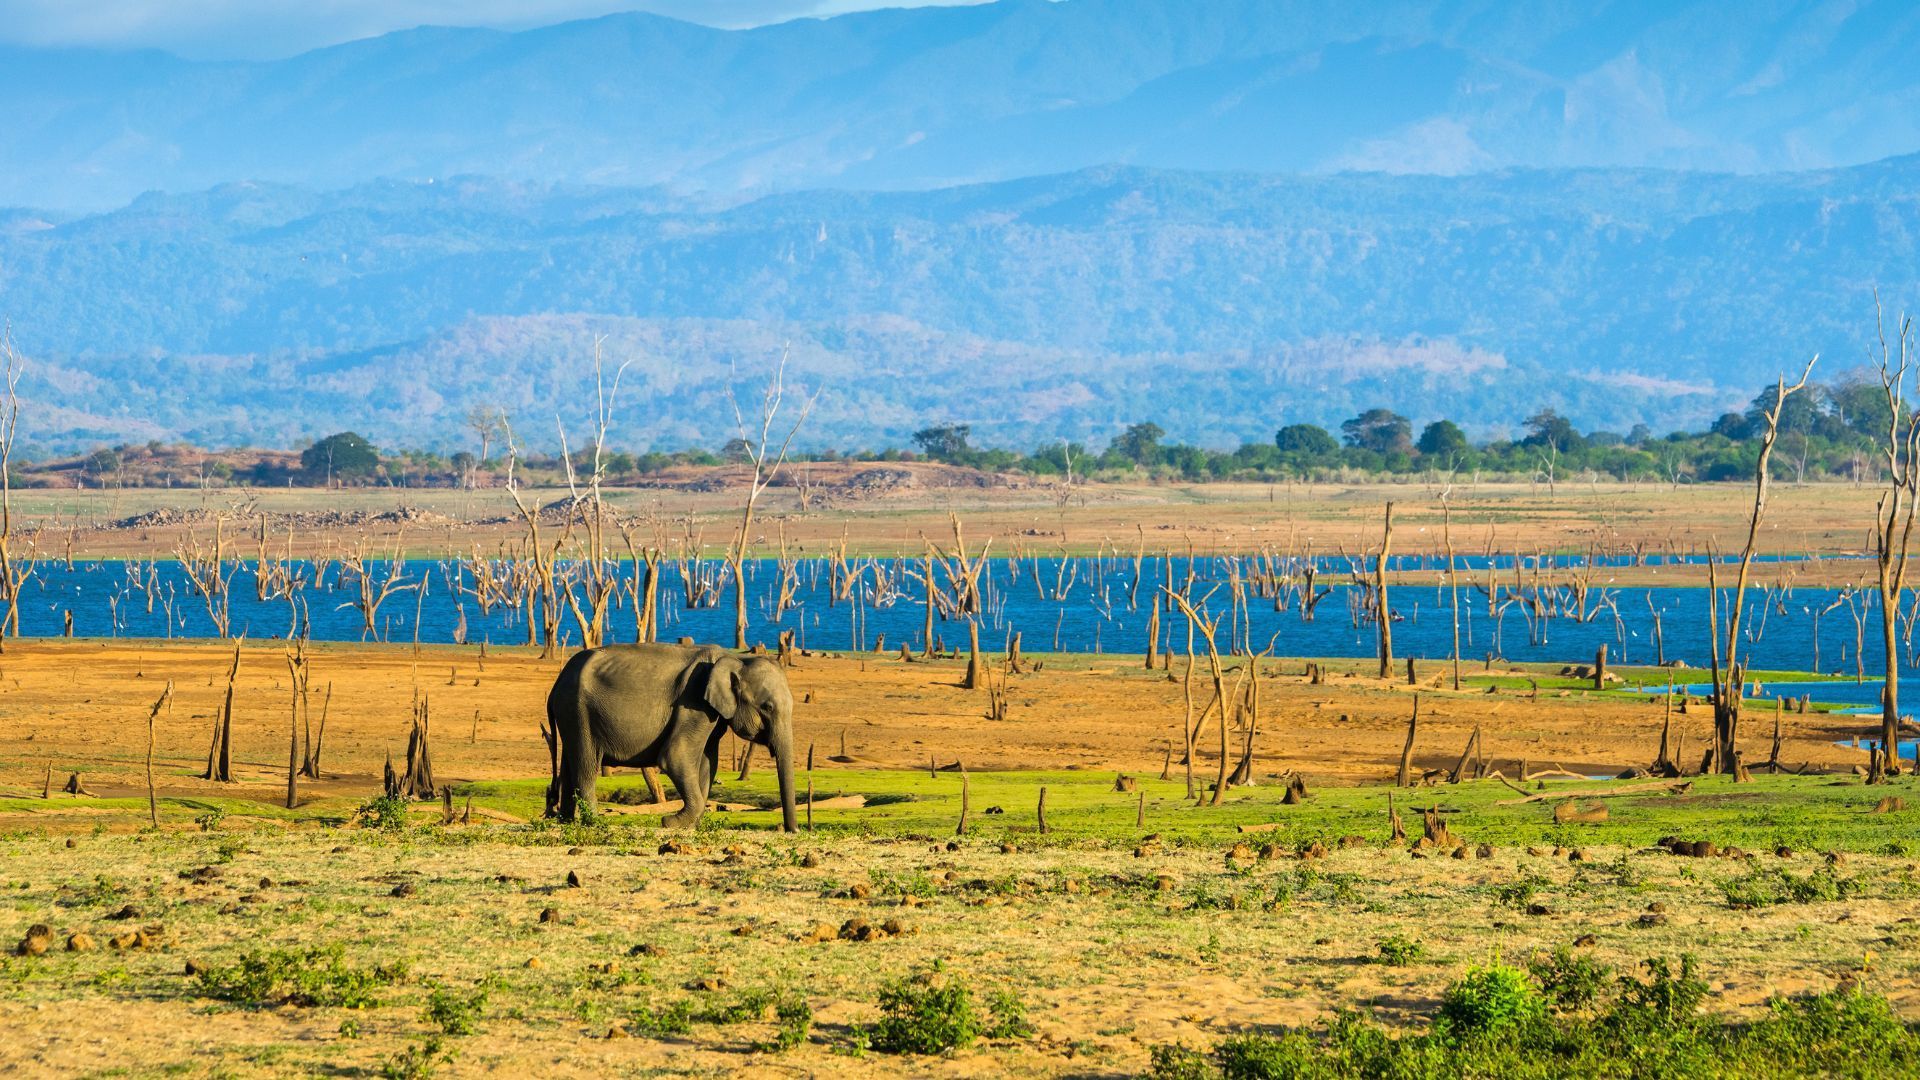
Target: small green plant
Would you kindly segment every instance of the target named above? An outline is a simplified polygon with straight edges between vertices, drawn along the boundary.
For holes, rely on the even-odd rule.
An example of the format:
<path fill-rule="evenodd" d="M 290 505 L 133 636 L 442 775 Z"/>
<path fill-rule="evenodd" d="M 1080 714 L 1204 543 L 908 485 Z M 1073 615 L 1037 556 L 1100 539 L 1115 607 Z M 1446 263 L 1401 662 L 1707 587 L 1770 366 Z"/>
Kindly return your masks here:
<path fill-rule="evenodd" d="M 1199 947 L 1198 952 L 1200 959 L 1209 964 L 1219 963 L 1222 955 L 1222 947 L 1217 932 L 1210 930 L 1206 941 Z"/>
<path fill-rule="evenodd" d="M 1544 1002 L 1525 971 L 1496 962 L 1471 967 L 1463 977 L 1448 987 L 1443 995 L 1439 1016 L 1452 1034 L 1464 1036 L 1488 1034 L 1526 1027 L 1544 1014 Z"/>
<path fill-rule="evenodd" d="M 883 1016 L 871 1033 L 871 1047 L 885 1053 L 937 1054 L 973 1043 L 984 1031 L 970 988 L 937 966 L 932 971 L 892 983 L 879 991 L 879 1003 Z"/>
<path fill-rule="evenodd" d="M 442 987 L 434 987 L 422 1012 L 423 1020 L 446 1035 L 463 1036 L 476 1034 L 479 1030 L 479 1020 L 487 1005 L 488 995 L 484 990 L 478 990 L 471 994 L 463 995 Z"/>
<path fill-rule="evenodd" d="M 213 832 L 218 830 L 226 815 L 225 809 L 217 806 L 205 813 L 195 817 L 193 822 L 204 832 Z"/>
<path fill-rule="evenodd" d="M 409 821 L 407 801 L 398 795 L 382 795 L 365 801 L 355 812 L 353 821 L 363 827 L 386 831 L 404 831 Z"/>
<path fill-rule="evenodd" d="M 361 967 L 346 963 L 342 946 L 335 944 L 328 946 L 245 954 L 236 966 L 207 969 L 199 974 L 200 987 L 208 996 L 251 1007 L 279 1004 L 360 1008 L 378 1005 L 376 990 L 405 980 L 407 969 L 405 962 Z"/>
<path fill-rule="evenodd" d="M 1641 965 L 1649 977 L 1644 982 L 1624 975 L 1619 980 L 1622 996 L 1615 1011 L 1624 1021 L 1638 1021 L 1636 1026 L 1669 1029 L 1685 1026 L 1694 1022 L 1708 991 L 1706 982 L 1698 977 L 1696 960 L 1690 953 L 1681 957 L 1678 971 L 1664 958 L 1647 958 Z"/>
<path fill-rule="evenodd" d="M 1532 902 L 1539 889 L 1549 883 L 1546 879 L 1534 874 L 1530 874 L 1518 881 L 1498 888 L 1494 893 L 1496 902 L 1504 906 L 1516 909 L 1524 909 Z"/>
<path fill-rule="evenodd" d="M 685 1034 L 691 1031 L 693 1012 L 691 1003 L 685 1000 L 678 1000 L 659 1008 L 642 1005 L 635 1008 L 631 1014 L 629 1026 L 637 1034 L 654 1037 Z"/>
<path fill-rule="evenodd" d="M 806 1042 L 811 1031 L 813 1015 L 810 1005 L 804 997 L 795 994 L 781 998 L 775 1008 L 776 1027 L 773 1038 L 767 1042 L 758 1045 L 761 1050 L 771 1052 L 784 1052 L 798 1047 Z"/>
<path fill-rule="evenodd" d="M 362 1030 L 359 1020 L 355 1017 L 349 1016 L 341 1021 L 337 1029 L 340 1036 L 349 1039 L 356 1039 L 361 1036 Z"/>
<path fill-rule="evenodd" d="M 1151 1049 L 1151 1063 L 1147 1076 L 1152 1080 L 1216 1080 L 1221 1075 L 1208 1055 L 1179 1044 L 1154 1045 Z"/>
<path fill-rule="evenodd" d="M 409 1044 L 405 1049 L 382 1063 L 380 1075 L 386 1080 L 431 1080 L 440 1065 L 452 1060 L 452 1053 L 445 1046 L 444 1038 L 436 1033 L 424 1037 L 420 1042 Z"/>
<path fill-rule="evenodd" d="M 1842 900 L 1859 892 L 1856 881 L 1838 877 L 1830 867 L 1823 867 L 1804 875 L 1796 875 L 1783 869 L 1757 870 L 1745 876 L 1720 882 L 1720 889 L 1731 907 L 1738 909 L 1762 907 L 1786 903 L 1807 903 Z"/>
<path fill-rule="evenodd" d="M 1583 954 L 1576 954 L 1567 945 L 1560 945 L 1549 955 L 1537 955 L 1529 961 L 1529 971 L 1545 993 L 1554 1008 L 1561 1011 L 1575 1011 L 1590 1007 L 1610 984 L 1612 968 Z"/>
<path fill-rule="evenodd" d="M 755 989 L 744 991 L 730 999 L 717 1001 L 691 1015 L 694 1021 L 719 1025 L 729 1025 L 753 1021 L 761 1019 L 775 1003 L 775 995 L 768 991 Z"/>
<path fill-rule="evenodd" d="M 1424 944 L 1397 934 L 1383 939 L 1377 944 L 1378 962 L 1384 965 L 1400 967 L 1413 965 L 1425 959 L 1426 951 Z"/>
<path fill-rule="evenodd" d="M 1003 989 L 992 992 L 988 998 L 988 1007 L 993 1020 L 984 1032 L 988 1038 L 1007 1040 L 1031 1038 L 1036 1029 L 1028 1018 L 1025 1005 L 1012 991 Z"/>

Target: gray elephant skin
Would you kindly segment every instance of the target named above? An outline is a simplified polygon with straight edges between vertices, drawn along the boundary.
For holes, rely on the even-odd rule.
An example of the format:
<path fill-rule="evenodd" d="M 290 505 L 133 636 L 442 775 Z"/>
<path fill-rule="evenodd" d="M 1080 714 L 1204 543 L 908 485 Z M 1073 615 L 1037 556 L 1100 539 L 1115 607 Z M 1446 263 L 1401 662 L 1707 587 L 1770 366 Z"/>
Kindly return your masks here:
<path fill-rule="evenodd" d="M 554 787 L 548 794 L 548 808 L 563 820 L 575 820 L 582 803 L 590 814 L 596 806 L 595 787 L 601 766 L 660 768 L 672 780 L 684 806 L 663 820 L 669 828 L 692 828 L 703 815 L 718 763 L 719 743 L 726 729 L 750 743 L 766 746 L 775 759 L 785 831 L 796 832 L 791 752 L 793 699 L 781 666 L 768 657 L 743 655 L 715 646 L 646 644 L 610 646 L 582 651 L 568 660 L 548 696 L 548 718 L 557 739 Z"/>

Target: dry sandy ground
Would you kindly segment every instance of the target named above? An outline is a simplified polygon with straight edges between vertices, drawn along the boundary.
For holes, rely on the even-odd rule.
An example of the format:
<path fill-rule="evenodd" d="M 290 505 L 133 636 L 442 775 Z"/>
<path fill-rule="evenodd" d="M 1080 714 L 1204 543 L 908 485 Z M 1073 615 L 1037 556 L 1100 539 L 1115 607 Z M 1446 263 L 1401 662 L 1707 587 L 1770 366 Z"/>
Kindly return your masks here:
<path fill-rule="evenodd" d="M 987 694 L 960 689 L 964 660 L 901 661 L 896 655 L 802 657 L 790 674 L 797 702 L 797 746 L 815 745 L 823 772 L 842 748 L 863 767 L 923 768 L 930 757 L 984 771 L 1079 768 L 1158 772 L 1186 714 L 1180 670 L 1146 672 L 1139 656 L 1040 658 L 1041 671 L 1009 676 L 1007 720 L 986 721 Z M 38 794 L 50 765 L 58 783 L 77 770 L 98 794 L 143 793 L 147 712 L 171 679 L 176 697 L 155 723 L 156 771 L 162 794 L 235 794 L 189 775 L 203 768 L 234 648 L 207 643 L 109 643 L 8 641 L 0 663 L 0 792 Z M 311 661 L 312 711 L 317 723 L 324 704 L 323 769 L 333 778 L 320 790 L 362 792 L 376 786 L 388 753 L 403 759 L 414 695 L 429 700 L 436 771 L 442 781 L 542 777 L 547 773 L 546 749 L 538 733 L 545 697 L 560 664 L 530 651 L 427 646 L 315 646 Z M 1441 689 L 1441 664 L 1429 664 L 1423 678 L 1418 765 L 1449 767 L 1476 726 L 1490 759 L 1559 765 L 1583 774 L 1611 773 L 1652 760 L 1664 711 L 1657 697 L 1590 696 L 1580 690 Z M 1318 781 L 1380 782 L 1397 767 L 1415 689 L 1350 673 L 1365 662 L 1347 662 L 1322 686 L 1305 679 L 1303 662 L 1268 660 L 1262 670 L 1256 765 L 1265 773 L 1297 768 Z M 292 699 L 283 648 L 245 644 L 235 693 L 234 758 L 241 791 L 266 800 L 283 797 Z M 1858 756 L 1831 743 L 1870 729 L 1867 718 L 1788 714 L 1783 721 L 1784 761 L 1848 767 Z M 1697 758 L 1712 723 L 1704 707 L 1673 718 L 1682 758 Z M 1765 712 L 1748 723 L 1749 760 L 1765 759 L 1772 715 Z M 1219 736 L 1211 722 L 1201 739 L 1200 772 L 1211 775 Z M 1195 699 L 1203 706 L 1212 692 L 1203 661 L 1195 676 Z"/>
<path fill-rule="evenodd" d="M 777 488 L 766 494 L 754 543 L 764 552 L 777 548 L 783 529 L 792 551 L 818 556 L 844 539 L 851 552 L 920 554 L 928 537 L 943 542 L 951 536 L 950 513 L 961 516 L 974 549 L 991 539 L 994 552 L 1147 551 L 1360 553 L 1377 547 L 1384 503 L 1396 504 L 1395 552 L 1423 554 L 1442 551 L 1443 500 L 1452 507 L 1454 541 L 1459 552 L 1520 551 L 1699 552 L 1711 541 L 1723 551 L 1738 551 L 1751 510 L 1750 484 L 1655 485 L 1606 483 L 1480 484 L 1458 478 L 1450 488 L 1439 484 L 1089 485 L 1064 498 L 1041 485 L 1018 488 L 942 487 L 932 482 L 866 498 L 813 503 L 803 511 L 793 490 Z M 241 556 L 255 550 L 258 527 L 245 514 L 422 511 L 414 520 L 292 529 L 295 553 L 341 552 L 359 544 L 384 555 L 398 542 L 417 553 L 491 552 L 522 535 L 509 496 L 500 491 L 358 489 L 346 491 L 27 491 L 14 496 L 23 534 L 33 534 L 43 557 L 63 557 L 69 546 L 80 556 L 170 555 L 190 531 L 185 524 L 119 530 L 103 526 L 159 508 L 241 514 L 227 530 Z M 1760 542 L 1762 551 L 1829 555 L 1861 553 L 1878 490 L 1837 483 L 1774 486 Z M 734 535 L 740 492 L 624 489 L 608 493 L 612 506 L 637 525 L 640 541 L 720 549 Z M 1840 563 L 1805 569 L 1801 581 L 1857 580 L 1861 566 Z M 272 549 L 286 551 L 288 528 L 273 526 Z M 564 491 L 529 492 L 529 501 L 552 502 Z M 204 517 L 195 527 L 203 544 L 211 541 L 212 526 Z"/>

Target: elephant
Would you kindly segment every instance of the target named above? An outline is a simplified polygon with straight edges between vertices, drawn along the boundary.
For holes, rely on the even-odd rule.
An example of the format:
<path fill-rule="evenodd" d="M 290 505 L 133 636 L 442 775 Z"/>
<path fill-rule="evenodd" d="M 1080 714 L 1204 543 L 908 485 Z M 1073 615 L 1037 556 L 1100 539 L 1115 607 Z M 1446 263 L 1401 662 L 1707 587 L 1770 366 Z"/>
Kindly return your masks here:
<path fill-rule="evenodd" d="M 590 814 L 596 806 L 595 787 L 601 765 L 658 767 L 671 778 L 684 806 L 663 820 L 668 828 L 692 828 L 703 815 L 717 766 L 723 725 L 745 741 L 766 746 L 775 760 L 785 832 L 796 832 L 791 750 L 793 698 L 781 666 L 769 657 L 739 654 L 716 646 L 640 644 L 608 646 L 580 651 L 565 664 L 548 696 L 547 707 L 553 738 L 553 784 L 548 793 L 548 811 L 564 820 L 574 820 L 582 804 Z"/>

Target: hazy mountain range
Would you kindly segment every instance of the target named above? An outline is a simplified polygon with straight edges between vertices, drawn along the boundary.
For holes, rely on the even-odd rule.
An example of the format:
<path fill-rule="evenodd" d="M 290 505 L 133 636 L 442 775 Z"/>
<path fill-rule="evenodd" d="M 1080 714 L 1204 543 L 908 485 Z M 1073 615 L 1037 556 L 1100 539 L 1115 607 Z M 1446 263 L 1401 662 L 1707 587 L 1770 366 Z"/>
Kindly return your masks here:
<path fill-rule="evenodd" d="M 1502 167 L 1639 166 L 1745 171 L 1853 164 L 1920 149 L 1920 10 L 1905 0 L 1853 2 L 1679 0 L 1548 4 L 1501 0 L 1066 0 L 1008 0 L 974 7 L 879 11 L 744 30 L 719 30 L 646 14 L 621 15 L 516 33 L 426 27 L 267 62 L 189 62 L 158 52 L 0 49 L 0 205 L 103 208 L 147 190 L 192 190 L 243 178 L 336 188 L 376 177 L 423 178 L 463 174 L 730 192 L 820 187 L 932 187 L 1122 163 L 1179 170 L 1462 172 Z"/>
<path fill-rule="evenodd" d="M 1267 436 L 1281 419 L 1335 420 L 1375 401 L 1501 431 L 1536 404 L 1554 404 L 1590 427 L 1696 423 L 1817 348 L 1839 367 L 1860 362 L 1876 284 L 1895 306 L 1916 300 L 1920 160 L 1896 156 L 1920 148 L 1920 10 L 1907 3 L 1641 3 L 1542 5 L 1474 0 L 1340 4 L 1294 0 L 1006 0 L 977 7 L 883 11 L 732 32 L 633 14 L 516 33 L 424 28 L 269 62 L 191 62 L 158 53 L 0 48 L 0 205 L 0 282 L 0 309 L 40 365 L 43 445 L 182 435 L 214 441 L 282 441 L 355 425 L 388 442 L 453 443 L 466 404 L 493 401 L 553 424 L 598 332 L 636 361 L 628 427 L 633 443 L 721 442 L 712 425 L 729 363 L 763 365 L 790 339 L 799 375 L 825 385 L 816 439 L 841 444 L 895 440 L 932 419 L 975 420 L 988 442 L 1102 436 L 1137 418 L 1213 444 Z"/>

